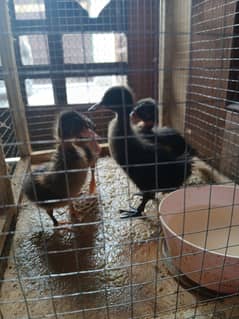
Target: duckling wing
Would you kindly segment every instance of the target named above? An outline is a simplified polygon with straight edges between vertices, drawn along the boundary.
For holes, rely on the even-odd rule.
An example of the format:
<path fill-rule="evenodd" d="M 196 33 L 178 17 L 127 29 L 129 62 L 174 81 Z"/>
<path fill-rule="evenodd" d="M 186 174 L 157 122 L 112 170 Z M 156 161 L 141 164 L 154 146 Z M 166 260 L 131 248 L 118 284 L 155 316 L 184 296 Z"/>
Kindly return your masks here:
<path fill-rule="evenodd" d="M 151 136 L 150 137 L 151 141 L 164 147 L 170 152 L 171 152 L 173 156 L 179 156 L 185 153 L 192 155 L 190 156 L 194 156 L 196 152 L 195 151 L 190 144 L 187 143 L 185 139 L 176 129 L 172 128 L 165 127 L 161 128 L 154 127 L 152 130 Z"/>
<path fill-rule="evenodd" d="M 65 187 L 64 183 L 59 183 L 59 178 L 60 177 L 56 178 L 59 174 L 63 175 L 63 173 L 58 173 L 50 172 L 49 165 L 45 165 L 37 168 L 33 170 L 31 174 L 26 177 L 23 188 L 24 192 L 28 199 L 34 202 L 37 201 L 45 201 L 64 198 L 66 196 Z"/>
<path fill-rule="evenodd" d="M 174 152 L 166 148 L 160 143 L 156 144 L 156 145 L 144 140 L 135 138 L 128 139 L 128 165 L 126 164 L 124 169 L 129 176 L 139 188 L 140 190 L 147 191 L 159 189 L 162 191 L 172 190 L 182 185 L 184 181 L 191 173 L 191 155 L 184 153 L 177 157 Z"/>

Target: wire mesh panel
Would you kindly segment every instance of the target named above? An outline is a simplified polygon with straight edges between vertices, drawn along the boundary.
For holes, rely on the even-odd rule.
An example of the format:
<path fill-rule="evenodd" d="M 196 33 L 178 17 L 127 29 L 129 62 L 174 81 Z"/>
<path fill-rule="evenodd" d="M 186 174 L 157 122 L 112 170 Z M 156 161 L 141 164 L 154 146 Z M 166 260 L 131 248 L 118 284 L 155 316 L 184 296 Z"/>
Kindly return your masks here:
<path fill-rule="evenodd" d="M 17 150 L 16 142 L 15 133 L 13 128 L 11 115 L 9 109 L 9 104 L 7 96 L 6 85 L 4 80 L 0 80 L 0 137 L 1 141 L 4 145 L 4 151 L 5 155 L 7 158 L 12 157 L 17 157 L 18 155 L 18 148 Z M 2 68 L 2 63 L 0 58 L 0 71 L 1 77 L 3 73 Z"/>
<path fill-rule="evenodd" d="M 238 114 L 231 114 L 228 108 L 229 104 L 238 103 L 230 98 L 231 93 L 236 91 L 229 89 L 231 85 L 236 82 L 232 75 L 237 73 L 235 66 L 237 47 L 233 47 L 236 27 L 235 20 L 237 16 L 237 1 L 227 1 L 216 6 L 210 1 L 199 3 L 195 2 L 192 8 L 192 23 L 191 76 L 189 87 L 187 121 L 186 125 L 191 129 L 192 137 L 203 156 L 207 156 L 213 160 L 215 165 L 222 168 L 228 174 L 233 178 L 237 178 L 237 168 L 238 156 L 237 145 L 232 146 L 233 142 L 232 134 L 238 135 L 231 126 L 236 119 Z M 230 152 L 229 147 L 234 149 L 233 155 L 226 152 Z M 229 164 L 231 160 L 233 156 L 233 163 Z"/>
<path fill-rule="evenodd" d="M 4 151 L 6 158 L 11 158 L 18 157 L 18 147 L 17 147 L 15 135 L 13 125 L 11 118 L 11 114 L 8 109 L 3 110 L 5 111 L 2 110 L 0 117 L 1 121 L 1 130 L 0 128 L 1 134 L 1 140 L 4 147 Z"/>
<path fill-rule="evenodd" d="M 9 162 L 9 169 L 14 168 L 16 161 L 16 159 L 19 155 L 18 148 L 16 141 L 15 133 L 12 120 L 11 113 L 9 110 L 9 108 L 4 81 L 1 81 L 0 83 L 2 91 L 1 98 L 1 103 L 2 107 L 0 109 L 0 134 L 1 144 L 3 147 L 3 149 L 5 156 Z"/>
<path fill-rule="evenodd" d="M 0 236 L 6 239 L 8 244 L 0 246 L 1 291 L 0 296 L 0 317 L 7 319 L 28 319 L 54 318 L 59 319 L 116 318 L 204 319 L 208 318 L 231 319 L 239 318 L 239 273 L 238 260 L 239 190 L 237 185 L 238 171 L 237 48 L 237 28 L 238 2 L 230 0 L 160 0 L 10 0 L 5 2 L 10 16 L 16 68 L 20 89 L 19 95 L 24 104 L 33 152 L 20 159 L 17 167 L 18 185 L 14 175 L 9 186 L 12 202 L 6 202 L 2 195 L 8 193 L 0 181 L 0 223 L 12 207 L 18 219 L 1 228 Z M 19 156 L 15 137 L 15 124 L 11 119 L 12 107 L 5 83 L 5 73 L 0 68 L 0 138 L 6 158 Z M 9 176 L 4 157 L 0 157 L 0 180 Z M 159 127 L 160 121 L 174 127 Z M 153 110 L 149 119 L 150 106 Z M 139 111 L 145 105 L 146 111 Z"/>

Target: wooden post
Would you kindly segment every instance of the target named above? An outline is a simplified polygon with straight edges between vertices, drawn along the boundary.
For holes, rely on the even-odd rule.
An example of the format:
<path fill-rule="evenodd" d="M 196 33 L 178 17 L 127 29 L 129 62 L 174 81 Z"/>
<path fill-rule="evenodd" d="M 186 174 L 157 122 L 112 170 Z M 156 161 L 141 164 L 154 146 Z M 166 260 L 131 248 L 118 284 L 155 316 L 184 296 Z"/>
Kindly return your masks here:
<path fill-rule="evenodd" d="M 30 155 L 31 151 L 30 141 L 25 113 L 25 109 L 20 89 L 20 86 L 17 68 L 14 49 L 12 33 L 11 29 L 10 20 L 7 3 L 7 0 L 0 0 L 0 54 L 2 62 L 4 75 L 4 79 L 6 84 L 8 99 L 9 103 L 15 131 L 16 135 L 16 139 L 19 144 L 18 146 L 20 155 L 22 157 Z"/>
<path fill-rule="evenodd" d="M 1 257 L 6 241 L 8 237 L 8 233 L 13 222 L 15 217 L 17 216 L 18 206 L 22 196 L 22 190 L 23 186 L 24 178 L 26 174 L 29 169 L 30 163 L 30 156 L 20 160 L 17 164 L 13 176 L 9 176 L 8 168 L 6 163 L 2 145 L 0 138 L 0 255 Z M 2 265 L 0 265 L 0 275 L 2 270 Z"/>
<path fill-rule="evenodd" d="M 191 20 L 191 0 L 185 0 L 182 5 L 181 1 L 175 0 L 161 0 L 160 7 L 160 28 L 159 51 L 159 101 L 162 105 L 163 121 L 163 125 L 171 126 L 182 132 L 184 131 L 184 119 L 186 103 L 188 79 L 189 74 L 190 42 Z"/>
<path fill-rule="evenodd" d="M 129 70 L 128 77 L 128 84 L 132 87 L 137 99 L 149 97 L 158 98 L 158 31 L 159 17 L 158 12 L 159 4 L 158 0 L 132 0 L 127 2 L 128 14 L 128 29 L 127 33 L 128 47 L 128 66 Z"/>
<path fill-rule="evenodd" d="M 0 139 L 0 254 L 1 256 L 2 252 L 7 236 L 6 233 L 9 229 L 13 215 L 14 216 L 16 212 L 16 207 L 14 204 L 14 197 L 11 184 L 10 177 L 8 179 L 8 171 L 2 146 Z"/>
<path fill-rule="evenodd" d="M 7 178 L 8 174 L 7 165 L 6 165 L 4 153 L 2 145 L 0 139 L 0 205 L 6 205 L 10 204 L 10 205 L 14 203 L 14 198 L 12 190 L 10 178 Z M 0 209 L 0 213 L 2 211 L 1 207 Z"/>
<path fill-rule="evenodd" d="M 67 104 L 66 85 L 64 77 L 60 76 L 60 77 L 56 76 L 57 72 L 61 68 L 63 72 L 64 63 L 63 40 L 62 35 L 57 30 L 59 23 L 59 14 L 56 10 L 60 5 L 57 0 L 45 0 L 46 15 L 47 19 L 46 19 L 48 26 L 48 42 L 50 62 L 50 71 L 53 72 L 51 76 L 52 80 L 54 95 L 55 103 L 61 105 Z"/>

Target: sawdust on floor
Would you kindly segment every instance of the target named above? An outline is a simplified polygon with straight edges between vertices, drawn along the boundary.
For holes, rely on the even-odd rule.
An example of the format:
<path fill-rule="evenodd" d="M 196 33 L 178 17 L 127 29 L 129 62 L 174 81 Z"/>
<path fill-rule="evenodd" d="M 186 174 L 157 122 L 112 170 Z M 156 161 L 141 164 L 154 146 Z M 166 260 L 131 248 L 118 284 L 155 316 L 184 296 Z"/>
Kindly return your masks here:
<path fill-rule="evenodd" d="M 7 267 L 1 289 L 1 311 L 4 319 L 21 319 L 25 318 L 38 319 L 44 318 L 71 319 L 91 319 L 111 318 L 115 319 L 132 318 L 159 318 L 166 319 L 213 318 L 218 319 L 239 318 L 239 297 L 231 297 L 209 302 L 192 294 L 177 283 L 169 273 L 163 262 L 161 251 L 161 231 L 157 207 L 160 198 L 147 204 L 146 217 L 129 220 L 120 220 L 119 215 L 119 208 L 126 208 L 130 205 L 136 205 L 139 200 L 136 196 L 133 200 L 130 196 L 136 191 L 135 187 L 111 158 L 103 158 L 98 161 L 96 172 L 97 180 L 97 196 L 84 196 L 74 205 L 78 216 L 71 216 L 71 222 L 75 223 L 74 232 L 70 233 L 53 229 L 51 221 L 45 212 L 24 200 L 24 206 L 20 211 L 12 244 Z M 70 218 L 64 209 L 59 209 L 56 214 L 58 219 Z M 196 172 L 190 183 L 202 183 Z"/>

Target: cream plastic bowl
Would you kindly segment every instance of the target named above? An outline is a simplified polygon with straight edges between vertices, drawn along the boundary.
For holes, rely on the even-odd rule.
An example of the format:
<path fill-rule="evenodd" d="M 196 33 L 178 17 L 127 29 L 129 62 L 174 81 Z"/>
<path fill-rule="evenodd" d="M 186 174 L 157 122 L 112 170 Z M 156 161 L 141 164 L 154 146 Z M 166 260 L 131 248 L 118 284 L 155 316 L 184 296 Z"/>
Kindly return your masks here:
<path fill-rule="evenodd" d="M 215 186 L 190 187 L 172 192 L 163 199 L 160 205 L 160 217 L 166 241 L 168 251 L 176 268 L 196 283 L 209 289 L 223 293 L 232 293 L 239 292 L 239 186 Z"/>

